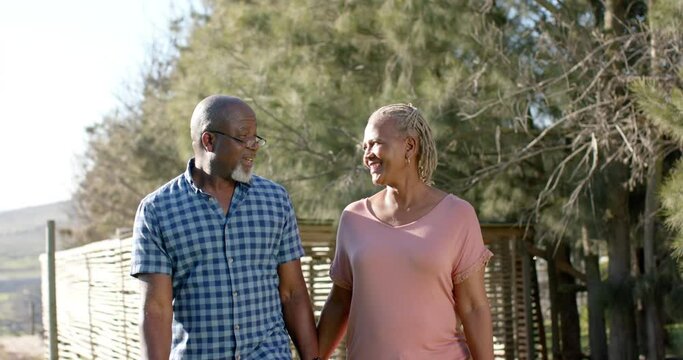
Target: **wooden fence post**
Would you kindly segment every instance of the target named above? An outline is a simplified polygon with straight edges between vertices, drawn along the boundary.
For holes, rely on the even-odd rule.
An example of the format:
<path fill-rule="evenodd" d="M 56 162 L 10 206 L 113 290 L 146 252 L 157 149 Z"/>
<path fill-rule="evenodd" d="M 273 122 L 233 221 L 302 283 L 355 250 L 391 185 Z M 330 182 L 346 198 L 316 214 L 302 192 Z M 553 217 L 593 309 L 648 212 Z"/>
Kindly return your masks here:
<path fill-rule="evenodd" d="M 58 340 L 56 312 L 56 287 L 55 264 L 55 221 L 50 219 L 47 223 L 46 238 L 47 271 L 48 279 L 48 301 L 49 307 L 48 311 L 49 327 L 48 333 L 49 349 L 49 360 L 56 360 L 59 358 L 58 353 Z"/>
<path fill-rule="evenodd" d="M 35 335 L 35 304 L 34 302 L 31 298 L 29 301 L 29 315 L 30 327 L 31 331 L 30 333 L 31 335 Z"/>
<path fill-rule="evenodd" d="M 534 326 L 532 311 L 532 292 L 531 294 L 532 280 L 531 273 L 532 259 L 522 241 L 519 241 L 522 259 L 522 272 L 524 288 L 524 309 L 526 328 L 526 337 L 527 359 L 535 359 Z"/>

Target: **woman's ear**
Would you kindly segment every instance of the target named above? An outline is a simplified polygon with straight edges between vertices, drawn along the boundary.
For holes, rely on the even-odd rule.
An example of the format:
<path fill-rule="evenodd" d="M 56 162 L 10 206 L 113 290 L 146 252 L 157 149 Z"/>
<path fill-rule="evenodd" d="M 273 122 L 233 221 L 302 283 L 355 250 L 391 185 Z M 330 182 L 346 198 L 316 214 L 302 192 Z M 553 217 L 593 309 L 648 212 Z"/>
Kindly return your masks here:
<path fill-rule="evenodd" d="M 416 156 L 417 146 L 417 142 L 415 138 L 411 136 L 407 136 L 405 139 L 404 143 L 405 147 L 405 155 L 407 159 L 412 158 L 415 154 Z"/>

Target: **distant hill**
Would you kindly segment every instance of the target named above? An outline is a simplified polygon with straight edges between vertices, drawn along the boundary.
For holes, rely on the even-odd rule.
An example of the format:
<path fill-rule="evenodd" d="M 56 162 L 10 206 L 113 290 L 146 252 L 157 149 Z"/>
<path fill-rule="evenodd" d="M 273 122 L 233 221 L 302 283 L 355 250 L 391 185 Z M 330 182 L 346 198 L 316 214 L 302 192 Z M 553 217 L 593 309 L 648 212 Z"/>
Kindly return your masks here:
<path fill-rule="evenodd" d="M 41 311 L 40 272 L 39 255 L 45 252 L 46 225 L 48 220 L 56 220 L 57 248 L 60 248 L 61 240 L 71 233 L 70 229 L 75 222 L 74 204 L 70 201 L 64 201 L 50 204 L 0 212 L 0 335 L 9 334 L 20 334 L 29 332 L 34 325 L 40 328 Z M 28 319 L 29 308 L 35 310 L 35 315 L 33 320 Z"/>
<path fill-rule="evenodd" d="M 55 203 L 7 211 L 0 212 L 0 249 L 2 249 L 2 253 L 1 257 L 8 257 L 15 258 L 29 256 L 37 256 L 45 251 L 46 224 L 48 220 L 55 220 L 57 229 L 58 238 L 64 235 L 64 229 L 70 229 L 75 222 L 75 212 L 73 203 L 70 201 L 64 201 Z"/>

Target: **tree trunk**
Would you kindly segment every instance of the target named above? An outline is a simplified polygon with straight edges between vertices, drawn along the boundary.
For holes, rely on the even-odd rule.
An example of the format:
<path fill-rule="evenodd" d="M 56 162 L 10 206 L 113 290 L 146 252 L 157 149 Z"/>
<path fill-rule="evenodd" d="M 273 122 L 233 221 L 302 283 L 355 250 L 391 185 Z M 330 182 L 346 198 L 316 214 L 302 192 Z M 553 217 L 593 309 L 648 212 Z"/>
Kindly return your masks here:
<path fill-rule="evenodd" d="M 606 328 L 604 314 L 605 305 L 603 290 L 603 285 L 600 277 L 599 262 L 599 256 L 592 254 L 585 257 L 588 294 L 589 331 L 590 358 L 593 360 L 607 360 L 607 347 Z"/>
<path fill-rule="evenodd" d="M 610 315 L 610 340 L 608 349 L 610 359 L 637 359 L 637 354 L 635 320 L 633 296 L 632 291 L 630 243 L 629 193 L 625 186 L 628 175 L 626 165 L 619 163 L 611 163 L 605 173 L 607 183 L 612 183 L 613 185 L 607 194 L 607 218 L 609 262 L 608 271 L 608 284 L 611 292 Z"/>
<path fill-rule="evenodd" d="M 605 301 L 603 287 L 599 266 L 599 254 L 594 250 L 589 238 L 588 229 L 584 222 L 582 229 L 582 242 L 583 242 L 586 277 L 589 325 L 589 338 L 590 358 L 593 360 L 607 360 L 607 348 L 606 327 L 604 315 L 605 307 Z"/>
<path fill-rule="evenodd" d="M 629 174 L 627 165 L 615 161 L 607 165 L 603 175 L 608 186 L 606 193 L 607 201 L 606 207 L 608 251 L 609 258 L 608 273 L 608 284 L 610 292 L 610 339 L 608 349 L 609 360 L 628 360 L 637 358 L 637 345 L 634 302 L 632 293 L 630 223 L 629 212 L 629 192 L 626 186 Z M 626 21 L 629 5 L 634 0 L 606 0 L 604 12 L 604 32 L 609 37 L 614 37 L 622 35 L 626 32 Z M 619 46 L 615 43 L 607 52 L 618 51 Z M 615 67 L 623 67 L 624 64 L 615 63 Z"/>
<path fill-rule="evenodd" d="M 626 17 L 629 0 L 607 0 L 604 2 L 605 6 L 603 15 L 604 17 L 604 29 L 608 32 L 612 32 L 618 34 L 623 34 L 625 26 L 624 21 Z"/>
<path fill-rule="evenodd" d="M 553 252 L 552 246 L 548 246 L 547 253 L 547 262 L 548 282 L 550 298 L 550 310 L 551 332 L 551 350 L 553 359 L 561 359 L 560 330 L 558 311 L 559 304 L 558 283 L 558 272 Z"/>
<path fill-rule="evenodd" d="M 580 336 L 580 325 L 576 297 L 576 283 L 574 277 L 564 272 L 558 272 L 558 279 L 560 294 L 559 299 L 559 311 L 561 327 L 562 355 L 562 360 L 578 360 L 582 359 Z M 571 264 L 568 244 L 562 243 L 559 247 L 556 256 L 557 261 L 565 262 Z"/>
<path fill-rule="evenodd" d="M 649 170 L 646 191 L 644 222 L 644 235 L 643 239 L 644 253 L 644 271 L 646 280 L 649 285 L 644 295 L 646 339 L 647 359 L 652 360 L 658 360 L 663 359 L 664 355 L 663 351 L 664 347 L 662 325 L 658 310 L 662 307 L 661 298 L 657 293 L 657 276 L 655 231 L 656 215 L 659 208 L 657 192 L 661 181 L 662 161 L 658 158 L 655 163 Z"/>

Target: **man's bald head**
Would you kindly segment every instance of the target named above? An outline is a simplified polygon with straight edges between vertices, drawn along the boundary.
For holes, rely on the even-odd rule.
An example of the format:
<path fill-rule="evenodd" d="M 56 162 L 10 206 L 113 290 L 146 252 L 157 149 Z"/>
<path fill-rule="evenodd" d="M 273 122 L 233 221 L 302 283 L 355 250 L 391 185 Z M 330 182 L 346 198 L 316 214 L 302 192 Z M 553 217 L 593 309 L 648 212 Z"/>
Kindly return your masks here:
<path fill-rule="evenodd" d="M 245 102 L 238 98 L 225 95 L 212 95 L 198 103 L 191 118 L 191 136 L 196 168 L 201 169 L 207 175 L 232 181 L 248 182 L 250 178 L 255 154 L 259 146 L 251 141 L 247 142 L 241 139 L 256 139 L 257 126 L 255 113 Z"/>
<path fill-rule="evenodd" d="M 191 120 L 191 136 L 193 147 L 197 150 L 197 146 L 201 148 L 201 136 L 204 131 L 214 126 L 231 119 L 231 113 L 238 111 L 248 111 L 253 113 L 253 110 L 243 101 L 236 97 L 225 95 L 212 95 L 207 97 L 197 104 L 193 112 Z"/>

